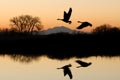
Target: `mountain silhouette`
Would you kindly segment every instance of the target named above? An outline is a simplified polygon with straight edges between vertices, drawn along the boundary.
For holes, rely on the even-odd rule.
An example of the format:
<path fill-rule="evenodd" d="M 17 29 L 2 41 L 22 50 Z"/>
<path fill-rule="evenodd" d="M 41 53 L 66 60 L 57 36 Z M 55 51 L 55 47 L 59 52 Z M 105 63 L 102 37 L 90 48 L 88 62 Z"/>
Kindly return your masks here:
<path fill-rule="evenodd" d="M 67 33 L 72 34 L 76 32 L 77 33 L 79 31 L 73 30 L 72 29 L 62 26 L 57 26 L 59 27 L 50 28 L 46 30 L 42 31 L 39 32 L 39 34 L 47 35 L 51 34 L 62 33 Z"/>

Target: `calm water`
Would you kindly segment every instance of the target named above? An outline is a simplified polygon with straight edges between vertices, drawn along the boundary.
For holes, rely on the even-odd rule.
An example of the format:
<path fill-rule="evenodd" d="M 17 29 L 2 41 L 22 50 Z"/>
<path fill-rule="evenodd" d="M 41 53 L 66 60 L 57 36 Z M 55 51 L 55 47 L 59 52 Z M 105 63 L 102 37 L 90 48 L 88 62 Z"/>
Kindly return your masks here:
<path fill-rule="evenodd" d="M 63 71 L 61 70 L 59 70 L 55 68 L 61 67 L 67 64 L 71 63 L 72 65 L 71 70 L 73 75 L 73 79 L 71 80 L 120 80 L 120 57 L 114 57 L 110 58 L 106 57 L 95 57 L 83 58 L 79 59 L 88 62 L 92 62 L 92 65 L 88 66 L 90 67 L 82 68 L 75 68 L 79 65 L 74 61 L 78 59 L 75 58 L 74 58 L 67 60 L 58 60 L 54 59 L 54 60 L 48 58 L 44 56 L 30 61 L 29 63 L 23 61 L 28 61 L 31 59 L 22 59 L 25 57 L 21 57 L 21 59 L 14 59 L 16 58 L 12 59 L 11 57 L 7 56 L 0 56 L 0 80 L 70 80 L 68 76 L 65 76 L 64 78 Z"/>

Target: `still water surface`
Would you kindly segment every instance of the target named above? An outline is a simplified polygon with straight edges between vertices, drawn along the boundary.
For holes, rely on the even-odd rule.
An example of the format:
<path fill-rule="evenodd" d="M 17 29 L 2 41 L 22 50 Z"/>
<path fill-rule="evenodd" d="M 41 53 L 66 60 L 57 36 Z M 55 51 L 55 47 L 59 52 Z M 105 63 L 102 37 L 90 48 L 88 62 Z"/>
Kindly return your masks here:
<path fill-rule="evenodd" d="M 59 70 L 55 68 L 61 67 L 67 64 L 71 63 L 72 65 L 71 70 L 73 75 L 73 79 L 71 80 L 120 80 L 120 57 L 97 57 L 81 58 L 74 58 L 66 60 L 64 60 L 50 59 L 44 56 L 38 58 L 32 61 L 27 63 L 23 61 L 23 62 L 18 61 L 13 59 L 8 56 L 0 56 L 0 80 L 70 80 L 68 76 L 65 76 L 64 78 L 63 71 L 64 70 Z M 80 65 L 76 63 L 75 60 L 76 60 L 79 59 L 88 62 L 92 62 L 92 66 L 91 64 L 90 66 L 85 68 L 81 67 L 82 68 L 75 68 Z"/>

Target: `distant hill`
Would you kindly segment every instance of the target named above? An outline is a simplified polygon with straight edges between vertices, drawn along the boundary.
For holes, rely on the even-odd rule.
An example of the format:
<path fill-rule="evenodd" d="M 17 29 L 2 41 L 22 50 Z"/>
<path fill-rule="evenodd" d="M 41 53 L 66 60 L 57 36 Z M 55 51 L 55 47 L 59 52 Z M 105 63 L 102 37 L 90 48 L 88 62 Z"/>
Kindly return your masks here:
<path fill-rule="evenodd" d="M 40 33 L 38 34 L 46 35 L 58 33 L 67 33 L 71 34 L 75 33 L 79 33 L 79 31 L 73 30 L 72 30 L 69 28 L 63 26 L 59 26 L 59 27 L 50 28 L 46 30 L 38 32 Z"/>

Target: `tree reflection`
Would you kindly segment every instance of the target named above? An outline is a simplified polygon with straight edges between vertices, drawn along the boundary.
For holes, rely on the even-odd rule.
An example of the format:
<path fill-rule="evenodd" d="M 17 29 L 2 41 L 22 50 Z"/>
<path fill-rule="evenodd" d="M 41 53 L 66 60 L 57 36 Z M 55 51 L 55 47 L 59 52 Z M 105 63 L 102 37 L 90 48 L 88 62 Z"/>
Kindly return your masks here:
<path fill-rule="evenodd" d="M 80 51 L 75 53 L 71 51 L 72 52 L 68 51 L 63 51 L 65 50 L 61 51 L 57 50 L 51 50 L 53 51 L 49 51 L 46 53 L 38 53 L 40 54 L 34 53 L 30 53 L 28 54 L 27 52 L 26 54 L 24 53 L 25 54 L 21 53 L 11 54 L 13 53 L 5 54 L 1 54 L 0 56 L 8 55 L 9 57 L 15 61 L 25 63 L 29 63 L 33 61 L 37 61 L 40 57 L 45 56 L 49 58 L 50 59 L 64 60 L 68 60 L 72 58 L 86 58 L 94 56 L 110 57 L 116 56 L 120 56 L 119 54 L 115 54 L 112 52 L 113 53 L 106 52 L 106 54 L 102 53 L 104 52 L 98 53 L 100 52 L 95 52 L 89 51 L 89 54 L 87 49 L 87 53 L 86 51 Z"/>
<path fill-rule="evenodd" d="M 38 60 L 39 56 L 28 56 L 17 54 L 11 54 L 13 55 L 9 55 L 11 59 L 13 59 L 15 61 L 25 63 L 29 63 L 35 60 L 36 62 Z"/>

